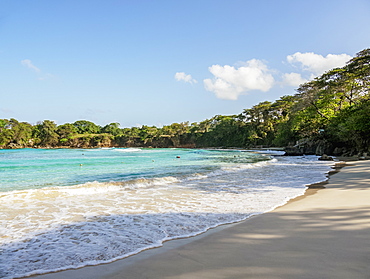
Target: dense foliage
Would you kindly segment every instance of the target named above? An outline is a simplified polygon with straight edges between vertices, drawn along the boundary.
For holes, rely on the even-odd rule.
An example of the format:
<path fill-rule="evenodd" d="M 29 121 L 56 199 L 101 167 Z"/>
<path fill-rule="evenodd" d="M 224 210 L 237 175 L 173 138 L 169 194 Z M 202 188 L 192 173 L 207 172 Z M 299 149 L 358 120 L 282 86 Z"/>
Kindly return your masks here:
<path fill-rule="evenodd" d="M 129 147 L 133 146 L 150 147 L 244 147 L 267 146 L 301 146 L 316 142 L 325 142 L 329 153 L 343 153 L 368 152 L 370 143 L 370 98 L 369 94 L 370 80 L 370 49 L 366 49 L 360 52 L 343 67 L 330 70 L 319 77 L 301 85 L 294 96 L 284 96 L 274 102 L 262 102 L 248 109 L 237 115 L 228 116 L 218 115 L 198 123 L 175 123 L 160 128 L 153 126 L 147 126 L 127 128 L 120 128 L 120 123 L 111 123 L 103 127 L 85 120 L 59 125 L 49 120 L 33 125 L 13 119 L 0 119 L 0 148 L 45 147 L 93 147 L 116 146 Z"/>

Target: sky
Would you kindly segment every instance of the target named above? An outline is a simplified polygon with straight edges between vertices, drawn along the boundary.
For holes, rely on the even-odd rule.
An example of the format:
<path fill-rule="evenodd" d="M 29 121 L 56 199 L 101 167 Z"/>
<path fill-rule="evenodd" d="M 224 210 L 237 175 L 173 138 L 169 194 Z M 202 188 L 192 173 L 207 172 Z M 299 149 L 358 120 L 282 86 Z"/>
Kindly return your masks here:
<path fill-rule="evenodd" d="M 217 115 L 235 115 L 263 101 L 274 101 L 285 95 L 294 95 L 299 85 L 335 67 L 341 67 L 358 52 L 370 47 L 370 0 L 360 0 L 174 0 L 0 0 L 0 119 L 13 118 L 33 124 L 45 120 L 54 120 L 58 125 L 83 120 L 91 121 L 102 126 L 114 122 L 120 123 L 121 127 L 148 125 L 162 126 L 177 122 L 199 122 Z"/>

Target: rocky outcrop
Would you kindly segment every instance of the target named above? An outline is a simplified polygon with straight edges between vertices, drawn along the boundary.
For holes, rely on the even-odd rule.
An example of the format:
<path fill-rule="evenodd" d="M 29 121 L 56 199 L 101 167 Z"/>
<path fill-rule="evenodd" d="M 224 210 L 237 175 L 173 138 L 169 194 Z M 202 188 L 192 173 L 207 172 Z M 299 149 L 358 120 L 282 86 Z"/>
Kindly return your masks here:
<path fill-rule="evenodd" d="M 300 156 L 304 155 L 304 154 L 303 150 L 295 146 L 289 146 L 284 149 L 285 153 L 284 155 L 287 156 Z"/>
<path fill-rule="evenodd" d="M 362 148 L 360 150 L 354 146 L 345 146 L 341 143 L 330 142 L 329 140 L 325 139 L 304 139 L 299 141 L 293 146 L 289 146 L 285 148 L 285 156 L 291 156 L 314 155 L 326 157 L 322 155 L 336 156 L 351 157 L 355 157 L 359 159 L 369 159 L 370 157 L 368 154 L 370 154 L 370 146 L 367 148 Z"/>
<path fill-rule="evenodd" d="M 329 156 L 325 154 L 322 155 L 322 156 L 318 158 L 318 160 L 325 161 L 333 161 L 334 160 L 333 157 Z"/>

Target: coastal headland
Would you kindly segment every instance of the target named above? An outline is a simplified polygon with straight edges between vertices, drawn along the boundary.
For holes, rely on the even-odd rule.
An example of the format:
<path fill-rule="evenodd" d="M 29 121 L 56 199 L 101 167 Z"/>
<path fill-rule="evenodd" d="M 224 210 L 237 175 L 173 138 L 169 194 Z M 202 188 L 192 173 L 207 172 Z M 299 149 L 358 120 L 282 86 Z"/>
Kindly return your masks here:
<path fill-rule="evenodd" d="M 336 175 L 331 175 L 327 183 L 320 185 L 314 185 L 306 191 L 305 195 L 292 200 L 285 205 L 267 213 L 253 217 L 240 223 L 222 226 L 195 237 L 166 242 L 163 247 L 149 250 L 113 263 L 31 277 L 36 279 L 85 278 L 97 279 L 106 278 L 186 278 L 312 278 L 369 278 L 370 273 L 368 244 L 370 240 L 370 161 L 350 161 Z"/>

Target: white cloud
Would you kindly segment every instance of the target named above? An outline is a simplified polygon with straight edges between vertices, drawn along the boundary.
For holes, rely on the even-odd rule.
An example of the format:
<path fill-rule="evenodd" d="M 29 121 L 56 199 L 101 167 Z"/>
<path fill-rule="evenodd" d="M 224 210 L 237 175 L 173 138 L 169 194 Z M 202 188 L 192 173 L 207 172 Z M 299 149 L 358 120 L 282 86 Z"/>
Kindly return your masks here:
<path fill-rule="evenodd" d="M 23 60 L 21 62 L 22 65 L 27 67 L 33 70 L 38 73 L 42 72 L 41 71 L 40 69 L 32 64 L 31 60 L 27 59 Z"/>
<path fill-rule="evenodd" d="M 25 59 L 21 61 L 21 64 L 26 67 L 32 70 L 37 73 L 37 79 L 42 81 L 45 80 L 51 79 L 55 78 L 55 76 L 49 73 L 44 73 L 37 67 L 33 64 L 31 60 L 27 59 Z"/>
<path fill-rule="evenodd" d="M 240 95 L 244 95 L 253 90 L 265 92 L 269 91 L 272 87 L 277 85 L 284 86 L 292 86 L 296 87 L 311 80 L 329 70 L 339 67 L 343 67 L 352 57 L 346 54 L 329 54 L 325 57 L 321 55 L 311 52 L 303 53 L 297 52 L 286 57 L 287 61 L 293 66 L 298 65 L 295 72 L 283 73 L 273 69 L 269 69 L 263 61 L 254 59 L 242 63 L 240 62 L 234 66 L 226 65 L 213 65 L 208 69 L 214 78 L 203 80 L 205 89 L 214 93 L 218 99 L 237 100 Z M 175 79 L 190 82 L 191 76 L 184 73 L 176 73 Z"/>
<path fill-rule="evenodd" d="M 227 65 L 224 66 L 216 65 L 209 67 L 209 71 L 214 75 L 214 79 L 205 79 L 204 82 L 205 89 L 215 93 L 219 99 L 237 100 L 239 96 L 244 94 L 249 91 L 254 90 L 259 90 L 265 92 L 271 89 L 275 81 L 266 65 L 261 60 L 253 59 L 246 62 L 244 66 L 237 68 Z"/>
<path fill-rule="evenodd" d="M 327 71 L 339 67 L 343 67 L 347 61 L 353 58 L 349 55 L 345 54 L 334 55 L 336 54 L 329 54 L 325 57 L 321 55 L 310 52 L 304 53 L 296 52 L 295 54 L 287 56 L 287 61 L 292 64 L 299 63 L 304 71 L 308 71 L 312 73 L 317 76 L 322 74 Z"/>
<path fill-rule="evenodd" d="M 284 74 L 283 75 L 283 85 L 293 86 L 296 87 L 308 81 L 308 80 L 303 78 L 300 73 L 286 73 Z"/>
<path fill-rule="evenodd" d="M 175 79 L 178 81 L 182 81 L 193 84 L 193 83 L 197 83 L 197 80 L 193 79 L 191 75 L 189 74 L 187 75 L 183 72 L 177 72 L 175 75 Z"/>

